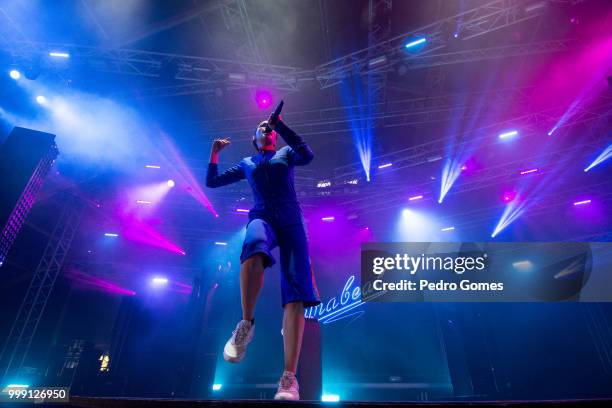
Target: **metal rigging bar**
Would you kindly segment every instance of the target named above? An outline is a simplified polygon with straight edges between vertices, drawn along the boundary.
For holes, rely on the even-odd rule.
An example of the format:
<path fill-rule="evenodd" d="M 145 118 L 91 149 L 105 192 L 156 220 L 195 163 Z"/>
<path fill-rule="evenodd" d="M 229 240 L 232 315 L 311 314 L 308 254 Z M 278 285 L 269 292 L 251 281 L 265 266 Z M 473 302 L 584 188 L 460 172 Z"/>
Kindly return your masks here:
<path fill-rule="evenodd" d="M 502 28 L 543 15 L 546 7 L 540 7 L 527 12 L 517 0 L 496 0 L 457 14 L 375 44 L 320 65 L 314 70 L 322 88 L 330 87 L 337 84 L 343 79 L 355 73 L 363 74 L 372 71 L 382 71 L 390 69 L 399 60 L 408 59 L 431 53 L 446 46 L 452 34 L 449 30 L 449 26 L 461 34 L 461 39 L 465 40 L 481 36 Z M 406 39 L 426 37 L 427 42 L 421 47 L 407 55 L 403 47 Z M 381 62 L 372 67 L 372 58 L 380 58 Z"/>
<path fill-rule="evenodd" d="M 67 194 L 62 211 L 33 276 L 32 280 L 21 305 L 0 355 L 0 361 L 3 365 L 4 371 L 1 379 L 2 384 L 8 378 L 20 373 L 30 349 L 33 339 L 58 275 L 61 272 L 64 260 L 71 246 L 76 231 L 81 220 L 82 204 L 80 200 L 73 195 Z"/>

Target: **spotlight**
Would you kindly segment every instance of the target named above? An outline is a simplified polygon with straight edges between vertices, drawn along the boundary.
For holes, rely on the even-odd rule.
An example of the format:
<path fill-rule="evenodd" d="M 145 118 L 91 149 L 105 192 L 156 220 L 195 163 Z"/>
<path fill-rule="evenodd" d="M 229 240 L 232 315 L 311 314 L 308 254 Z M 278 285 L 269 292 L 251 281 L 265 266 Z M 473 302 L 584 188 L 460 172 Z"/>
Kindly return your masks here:
<path fill-rule="evenodd" d="M 237 208 L 236 211 L 240 213 L 249 213 L 249 210 L 247 209 L 241 208 Z"/>
<path fill-rule="evenodd" d="M 159 169 L 162 167 L 158 165 L 145 165 L 146 168 L 155 169 Z"/>
<path fill-rule="evenodd" d="M 518 131 L 514 130 L 510 131 L 509 131 L 499 134 L 499 139 L 507 139 L 512 138 L 518 135 Z"/>
<path fill-rule="evenodd" d="M 595 160 L 584 169 L 584 172 L 588 172 L 590 170 L 594 167 L 602 163 L 612 157 L 612 144 L 610 144 L 603 152 L 599 154 Z"/>
<path fill-rule="evenodd" d="M 167 186 L 171 188 L 173 188 L 175 185 L 175 181 L 171 179 L 167 181 Z"/>
<path fill-rule="evenodd" d="M 340 399 L 339 395 L 333 394 L 323 394 L 321 398 L 322 402 L 339 402 L 340 400 Z"/>
<path fill-rule="evenodd" d="M 556 131 L 558 126 L 555 125 L 547 134 L 549 136 L 550 136 Z"/>
<path fill-rule="evenodd" d="M 21 73 L 17 70 L 14 69 L 10 71 L 9 74 L 12 79 L 17 80 L 21 77 Z"/>
<path fill-rule="evenodd" d="M 326 217 L 322 217 L 321 220 L 325 222 L 333 222 L 335 219 L 336 218 L 332 216 L 328 216 Z"/>
<path fill-rule="evenodd" d="M 118 234 L 116 233 L 105 233 L 104 236 L 109 237 L 118 237 Z"/>
<path fill-rule="evenodd" d="M 516 270 L 525 272 L 529 271 L 533 269 L 533 265 L 531 261 L 527 260 L 520 260 L 522 261 L 517 261 L 512 263 L 513 268 Z"/>
<path fill-rule="evenodd" d="M 408 200 L 411 201 L 419 200 L 423 198 L 423 195 L 418 195 L 410 197 L 409 198 Z"/>
<path fill-rule="evenodd" d="M 136 200 L 137 204 L 152 204 L 152 202 L 151 201 L 143 200 L 137 200 L 137 202 Z"/>
<path fill-rule="evenodd" d="M 378 169 L 386 168 L 392 166 L 392 163 L 387 163 L 385 164 L 380 165 L 379 164 Z"/>
<path fill-rule="evenodd" d="M 538 169 L 536 168 L 532 169 L 531 169 L 523 171 L 520 172 L 520 175 L 524 175 L 532 173 L 538 172 Z"/>
<path fill-rule="evenodd" d="M 259 108 L 264 109 L 270 107 L 273 102 L 273 98 L 270 92 L 263 90 L 261 90 L 256 92 L 255 96 L 255 100 Z"/>
<path fill-rule="evenodd" d="M 217 241 L 213 244 L 217 245 L 222 246 L 227 246 L 227 242 Z"/>
<path fill-rule="evenodd" d="M 408 48 L 412 48 L 416 46 L 424 43 L 427 41 L 426 38 L 422 37 L 423 38 L 414 39 L 405 44 L 405 46 L 404 47 L 408 49 Z"/>
<path fill-rule="evenodd" d="M 452 227 L 446 227 L 441 229 L 442 232 L 445 232 L 454 230 L 455 228 L 451 226 Z"/>
<path fill-rule="evenodd" d="M 59 58 L 64 58 L 66 59 L 70 57 L 69 53 L 64 52 L 52 51 L 53 52 L 49 52 L 49 56 Z"/>
<path fill-rule="evenodd" d="M 510 191 L 506 192 L 505 191 L 502 195 L 502 201 L 506 202 L 504 203 L 509 203 L 513 201 L 516 197 L 516 192 Z"/>
<path fill-rule="evenodd" d="M 212 389 L 213 391 L 217 391 L 221 390 L 222 386 L 222 384 L 216 383 L 212 385 Z"/>
<path fill-rule="evenodd" d="M 46 103 L 46 98 L 44 96 L 40 95 L 39 94 L 36 98 L 36 102 L 42 105 Z"/>
<path fill-rule="evenodd" d="M 155 277 L 152 279 L 152 283 L 155 285 L 160 286 L 165 285 L 168 283 L 168 279 L 164 277 Z"/>
<path fill-rule="evenodd" d="M 409 217 L 412 213 L 413 212 L 409 209 L 403 209 L 402 212 L 402 216 L 405 217 Z"/>
<path fill-rule="evenodd" d="M 573 203 L 574 206 L 577 206 L 589 204 L 591 203 L 591 200 L 589 199 L 585 200 L 579 201 Z"/>

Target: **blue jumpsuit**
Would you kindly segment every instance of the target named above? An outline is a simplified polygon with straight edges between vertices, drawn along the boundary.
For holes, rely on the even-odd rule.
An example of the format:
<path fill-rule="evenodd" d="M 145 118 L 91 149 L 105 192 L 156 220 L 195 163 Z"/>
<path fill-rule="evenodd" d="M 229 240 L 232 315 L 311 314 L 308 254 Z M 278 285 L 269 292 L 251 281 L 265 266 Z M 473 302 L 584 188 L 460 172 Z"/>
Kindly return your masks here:
<path fill-rule="evenodd" d="M 314 156 L 312 151 L 302 138 L 279 120 L 274 129 L 289 145 L 276 151 L 261 151 L 256 155 L 242 159 L 239 163 L 219 174 L 217 164 L 209 163 L 205 186 L 214 188 L 247 179 L 253 191 L 254 205 L 249 214 L 249 220 L 240 258 L 242 263 L 255 253 L 262 253 L 264 257 L 264 267 L 269 267 L 277 263 L 270 252 L 278 245 L 280 254 L 282 305 L 292 302 L 302 301 L 305 307 L 314 306 L 321 303 L 310 261 L 306 231 L 304 226 L 302 213 L 297 197 L 294 184 L 294 166 L 310 164 Z"/>

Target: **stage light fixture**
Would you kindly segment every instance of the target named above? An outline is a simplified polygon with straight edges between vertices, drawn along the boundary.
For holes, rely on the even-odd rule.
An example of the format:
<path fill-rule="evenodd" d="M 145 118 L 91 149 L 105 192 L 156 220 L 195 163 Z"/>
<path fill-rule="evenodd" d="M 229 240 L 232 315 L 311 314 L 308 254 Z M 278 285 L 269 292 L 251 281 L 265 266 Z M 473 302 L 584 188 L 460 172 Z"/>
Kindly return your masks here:
<path fill-rule="evenodd" d="M 573 203 L 574 206 L 579 206 L 589 204 L 591 203 L 591 200 L 589 199 L 585 200 L 578 201 Z"/>
<path fill-rule="evenodd" d="M 36 97 L 36 102 L 42 105 L 46 103 L 47 100 L 46 100 L 45 96 L 39 95 L 37 96 Z"/>
<path fill-rule="evenodd" d="M 324 402 L 339 402 L 340 400 L 340 399 L 339 395 L 333 394 L 323 394 L 321 398 L 321 401 Z"/>
<path fill-rule="evenodd" d="M 513 191 L 507 191 L 502 194 L 502 201 L 506 202 L 504 203 L 509 203 L 513 201 L 516 197 L 517 193 Z"/>
<path fill-rule="evenodd" d="M 423 37 L 421 38 L 414 39 L 406 43 L 404 47 L 408 49 L 424 43 L 428 40 L 427 39 Z"/>
<path fill-rule="evenodd" d="M 516 270 L 524 272 L 531 271 L 533 268 L 533 264 L 531 261 L 527 260 L 520 260 L 522 261 L 517 261 L 512 263 L 513 268 Z"/>
<path fill-rule="evenodd" d="M 520 175 L 525 175 L 533 173 L 538 172 L 538 168 L 532 168 L 534 169 L 525 170 L 520 172 Z"/>
<path fill-rule="evenodd" d="M 172 188 L 176 185 L 174 180 L 171 179 L 167 181 L 167 186 L 171 188 Z"/>
<path fill-rule="evenodd" d="M 380 165 L 379 164 L 378 169 L 380 169 L 386 168 L 392 166 L 392 163 L 388 163 Z"/>
<path fill-rule="evenodd" d="M 260 90 L 256 92 L 255 96 L 255 100 L 257 105 L 260 109 L 264 109 L 268 108 L 272 105 L 273 101 L 273 99 L 272 94 L 268 91 L 264 90 Z"/>
<path fill-rule="evenodd" d="M 165 285 L 168 283 L 168 279 L 164 277 L 155 277 L 152 279 L 152 283 L 155 285 L 160 286 Z"/>
<path fill-rule="evenodd" d="M 612 144 L 610 144 L 606 149 L 595 158 L 591 164 L 584 169 L 584 172 L 588 172 L 590 170 L 594 167 L 597 166 L 607 160 L 611 157 L 612 157 Z"/>
<path fill-rule="evenodd" d="M 17 80 L 21 77 L 21 73 L 17 70 L 14 69 L 10 71 L 9 74 L 12 79 Z"/>
<path fill-rule="evenodd" d="M 49 51 L 49 56 L 57 58 L 62 58 L 66 59 L 70 57 L 70 54 L 66 52 L 55 51 L 51 51 L 50 53 Z"/>
<path fill-rule="evenodd" d="M 517 130 L 514 130 L 510 131 L 504 132 L 498 135 L 499 139 L 508 139 L 513 138 L 518 135 L 518 131 Z"/>

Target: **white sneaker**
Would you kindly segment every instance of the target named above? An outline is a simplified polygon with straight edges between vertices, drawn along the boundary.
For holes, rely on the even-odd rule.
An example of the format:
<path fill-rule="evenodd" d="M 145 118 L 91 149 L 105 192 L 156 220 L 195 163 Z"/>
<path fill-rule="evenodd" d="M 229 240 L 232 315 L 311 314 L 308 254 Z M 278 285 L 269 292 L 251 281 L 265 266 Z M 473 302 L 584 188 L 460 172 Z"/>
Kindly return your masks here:
<path fill-rule="evenodd" d="M 247 345 L 251 342 L 254 334 L 254 325 L 248 320 L 241 320 L 237 325 L 230 338 L 225 344 L 223 354 L 224 360 L 229 362 L 236 363 L 240 362 L 243 358 L 246 352 Z"/>
<path fill-rule="evenodd" d="M 293 373 L 285 370 L 280 379 L 278 389 L 276 394 L 274 398 L 276 400 L 299 400 L 299 385 L 297 379 Z"/>

